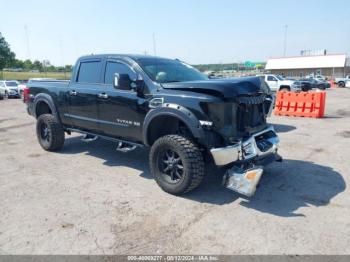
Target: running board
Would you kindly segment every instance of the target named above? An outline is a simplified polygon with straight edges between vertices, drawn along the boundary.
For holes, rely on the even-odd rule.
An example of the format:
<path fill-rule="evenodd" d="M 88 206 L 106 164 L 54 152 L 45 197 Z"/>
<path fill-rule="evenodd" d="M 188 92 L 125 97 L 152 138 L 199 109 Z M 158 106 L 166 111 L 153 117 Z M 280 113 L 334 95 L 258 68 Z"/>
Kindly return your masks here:
<path fill-rule="evenodd" d="M 145 146 L 144 145 L 140 143 L 130 142 L 132 141 L 126 141 L 121 139 L 110 137 L 102 135 L 96 134 L 89 132 L 73 128 L 65 128 L 65 131 L 71 132 L 75 132 L 80 133 L 85 135 L 85 137 L 83 139 L 87 137 L 93 137 L 94 141 L 95 140 L 98 138 L 99 138 L 110 141 L 115 142 L 118 144 L 117 149 L 118 151 L 125 152 L 129 152 L 137 148 L 141 148 Z M 121 142 L 121 147 L 120 145 Z"/>

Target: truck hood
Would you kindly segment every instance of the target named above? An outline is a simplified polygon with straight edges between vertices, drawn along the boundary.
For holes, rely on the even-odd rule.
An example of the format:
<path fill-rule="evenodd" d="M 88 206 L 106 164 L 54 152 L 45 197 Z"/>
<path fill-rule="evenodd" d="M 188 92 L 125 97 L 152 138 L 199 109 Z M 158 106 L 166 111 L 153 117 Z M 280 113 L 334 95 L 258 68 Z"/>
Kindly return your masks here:
<path fill-rule="evenodd" d="M 235 98 L 239 96 L 255 96 L 263 93 L 268 94 L 269 90 L 266 84 L 258 77 L 243 77 L 241 78 L 217 79 L 212 79 L 200 81 L 183 82 L 167 83 L 162 84 L 163 88 L 168 89 L 186 91 L 202 93 L 211 95 L 225 99 Z"/>

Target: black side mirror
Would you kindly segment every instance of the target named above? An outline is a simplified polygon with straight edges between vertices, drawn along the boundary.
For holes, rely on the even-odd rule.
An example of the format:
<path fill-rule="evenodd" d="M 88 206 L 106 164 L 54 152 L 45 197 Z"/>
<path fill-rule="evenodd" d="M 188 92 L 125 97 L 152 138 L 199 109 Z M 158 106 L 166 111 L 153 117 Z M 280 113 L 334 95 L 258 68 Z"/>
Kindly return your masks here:
<path fill-rule="evenodd" d="M 120 74 L 116 73 L 114 76 L 114 87 L 120 89 L 125 90 L 129 90 L 131 89 L 131 85 L 132 81 L 129 76 L 128 74 Z"/>
<path fill-rule="evenodd" d="M 136 92 L 139 96 L 142 96 L 143 95 L 144 87 L 144 81 L 141 76 L 137 76 L 139 77 L 135 80 L 132 80 L 128 74 L 120 74 L 116 73 L 114 79 L 114 87 L 118 89 L 127 90 L 132 90 Z"/>

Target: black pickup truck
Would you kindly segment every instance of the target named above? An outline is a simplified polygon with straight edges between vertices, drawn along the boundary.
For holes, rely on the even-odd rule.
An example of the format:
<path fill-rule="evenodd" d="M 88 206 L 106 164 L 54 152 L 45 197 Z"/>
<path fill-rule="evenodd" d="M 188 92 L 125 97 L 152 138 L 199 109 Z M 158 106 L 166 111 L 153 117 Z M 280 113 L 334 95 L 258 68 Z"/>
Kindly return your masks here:
<path fill-rule="evenodd" d="M 118 150 L 125 152 L 144 146 L 150 147 L 149 160 L 151 171 L 160 187 L 167 192 L 174 194 L 186 193 L 199 185 L 205 173 L 205 159 L 214 161 L 217 166 L 227 166 L 227 171 L 224 177 L 224 185 L 228 188 L 248 196 L 253 194 L 262 174 L 264 165 L 282 159 L 277 153 L 279 140 L 272 126 L 267 125 L 266 119 L 273 104 L 273 98 L 266 83 L 258 77 L 253 77 L 226 79 L 210 79 L 191 66 L 177 59 L 169 59 L 149 56 L 108 54 L 85 56 L 78 59 L 70 81 L 44 81 L 32 82 L 24 92 L 24 99 L 27 105 L 28 113 L 37 119 L 36 131 L 39 142 L 43 149 L 50 151 L 57 151 L 63 147 L 66 133 L 77 132 L 85 135 L 83 140 L 88 141 L 100 138 L 116 142 Z"/>

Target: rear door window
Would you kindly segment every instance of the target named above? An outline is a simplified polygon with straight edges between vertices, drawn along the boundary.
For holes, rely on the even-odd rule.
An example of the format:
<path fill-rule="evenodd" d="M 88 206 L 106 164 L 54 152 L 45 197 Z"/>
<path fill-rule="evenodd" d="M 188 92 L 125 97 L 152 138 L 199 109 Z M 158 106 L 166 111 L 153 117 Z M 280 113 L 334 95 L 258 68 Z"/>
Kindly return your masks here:
<path fill-rule="evenodd" d="M 77 82 L 84 83 L 99 83 L 100 81 L 100 77 L 102 61 L 88 61 L 86 62 L 81 62 L 77 79 Z"/>

